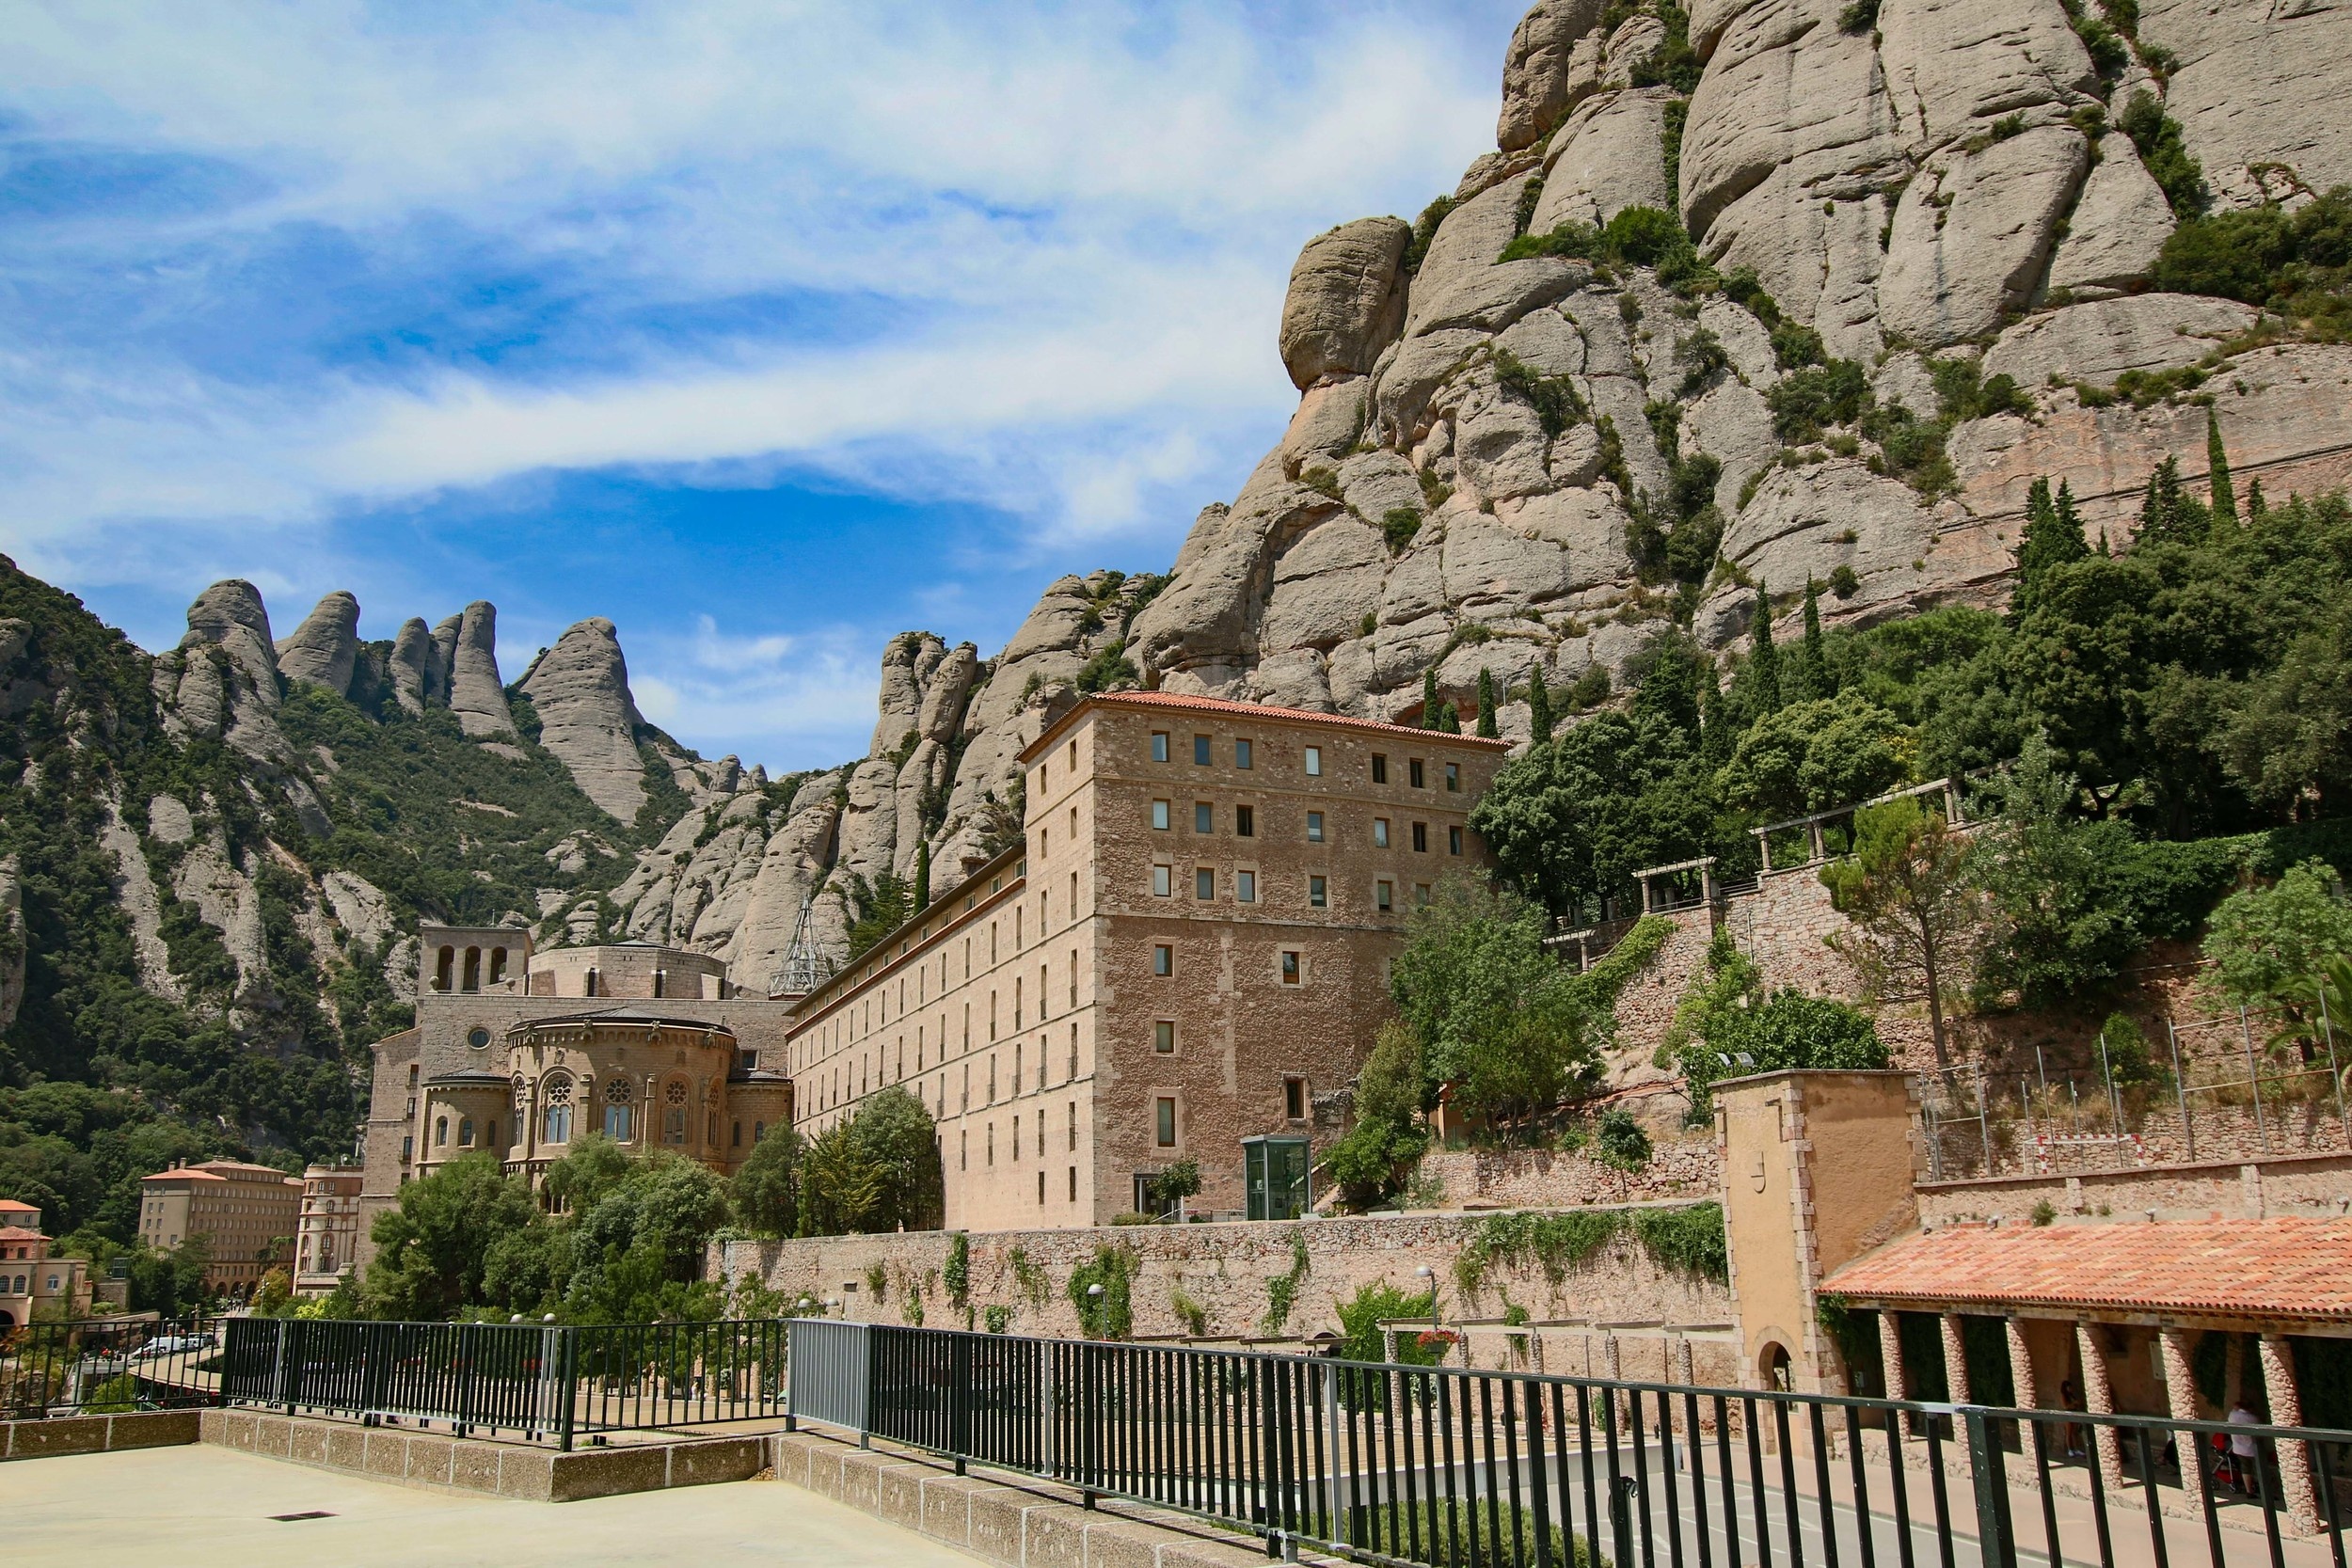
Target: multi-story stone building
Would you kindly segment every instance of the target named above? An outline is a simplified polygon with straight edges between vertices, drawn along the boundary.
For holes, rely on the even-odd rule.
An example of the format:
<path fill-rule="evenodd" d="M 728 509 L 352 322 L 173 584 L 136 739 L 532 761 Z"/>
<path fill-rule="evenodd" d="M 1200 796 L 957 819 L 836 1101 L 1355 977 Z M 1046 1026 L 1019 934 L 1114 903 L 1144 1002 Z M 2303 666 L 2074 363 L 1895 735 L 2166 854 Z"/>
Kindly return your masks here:
<path fill-rule="evenodd" d="M 421 927 L 415 1026 L 376 1044 L 361 1177 L 347 1232 L 350 1251 L 335 1243 L 336 1269 L 369 1259 L 373 1218 L 398 1200 L 399 1187 L 464 1154 L 487 1150 L 534 1180 L 583 1132 L 602 1132 L 634 1153 L 667 1148 L 731 1172 L 768 1129 L 790 1124 L 792 1087 L 782 1068 L 790 1001 L 746 993 L 716 958 L 635 942 L 535 952 L 526 929 Z"/>
<path fill-rule="evenodd" d="M 357 1258 L 363 1170 L 353 1164 L 312 1164 L 304 1170 L 293 1289 L 299 1294 L 322 1294 L 332 1291 Z"/>
<path fill-rule="evenodd" d="M 813 1138 L 883 1088 L 903 1084 L 937 1118 L 950 1227 L 1095 1225 L 1149 1203 L 1152 1181 L 1176 1161 L 1194 1159 L 1204 1179 L 1197 1208 L 1279 1218 L 1306 1207 L 1314 1151 L 1340 1130 L 1327 1098 L 1352 1079 L 1390 1007 L 1386 977 L 1408 912 L 1446 876 L 1482 863 L 1468 813 L 1505 757 L 1506 743 L 1327 715 L 1140 691 L 1091 697 L 1051 724 L 1024 752 L 1026 837 L 797 1005 L 788 1043 L 799 1132 Z"/>
<path fill-rule="evenodd" d="M 142 1179 L 140 1238 L 157 1250 L 176 1250 L 200 1236 L 205 1241 L 207 1262 L 205 1281 L 211 1289 L 248 1295 L 268 1269 L 291 1262 L 300 1216 L 303 1182 L 274 1167 L 228 1160 L 215 1160 L 199 1164 L 176 1166 Z"/>

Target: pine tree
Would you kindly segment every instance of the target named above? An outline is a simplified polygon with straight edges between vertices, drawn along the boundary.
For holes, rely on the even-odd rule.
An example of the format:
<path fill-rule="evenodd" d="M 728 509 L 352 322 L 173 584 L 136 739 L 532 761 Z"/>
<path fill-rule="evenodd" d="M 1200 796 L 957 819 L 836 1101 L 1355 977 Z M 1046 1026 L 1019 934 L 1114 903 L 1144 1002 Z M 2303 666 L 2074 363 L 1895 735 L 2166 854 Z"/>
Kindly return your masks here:
<path fill-rule="evenodd" d="M 2202 543 L 2208 537 L 2212 515 L 2205 505 L 2185 491 L 2180 483 L 2177 456 L 2169 455 L 2152 473 L 2145 493 L 2139 529 L 2135 544 L 2163 543 L 2189 546 Z"/>
<path fill-rule="evenodd" d="M 1462 732 L 1458 710 L 1454 703 L 1447 701 L 1441 706 L 1438 729 L 1446 734 L 1458 735 Z"/>
<path fill-rule="evenodd" d="M 1482 668 L 1478 673 L 1477 688 L 1478 711 L 1476 721 L 1475 733 L 1481 737 L 1499 738 L 1496 693 L 1490 670 Z"/>
<path fill-rule="evenodd" d="M 2046 479 L 2036 479 L 2028 495 L 2028 518 L 2017 550 L 2017 581 L 2011 603 L 2011 623 L 2022 619 L 2034 601 L 2046 573 L 2052 568 L 2088 556 L 2090 552 L 2068 486 L 2063 482 L 2054 503 Z"/>
<path fill-rule="evenodd" d="M 2208 451 L 2211 509 L 2214 521 L 2235 525 L 2239 519 L 2226 451 L 2213 407 L 2208 405 Z"/>
<path fill-rule="evenodd" d="M 1804 609 L 1804 626 L 1803 639 L 1795 666 L 1792 684 L 1796 700 L 1824 699 L 1836 695 L 1834 680 L 1829 667 L 1824 636 L 1820 618 L 1817 582 L 1808 575 Z"/>
<path fill-rule="evenodd" d="M 1702 688 L 1702 723 L 1701 756 L 1709 766 L 1719 768 L 1729 760 L 1735 749 L 1736 731 L 1712 659 L 1704 660 L 1700 677 Z"/>
<path fill-rule="evenodd" d="M 913 900 L 913 913 L 919 913 L 928 908 L 930 901 L 930 849 L 926 840 L 918 844 L 918 854 L 915 869 Z"/>
<path fill-rule="evenodd" d="M 1748 668 L 1748 697 L 1751 721 L 1776 713 L 1783 705 L 1776 652 L 1772 639 L 1771 607 L 1767 586 L 1759 580 L 1756 590 L 1752 629 L 1753 649 Z"/>
<path fill-rule="evenodd" d="M 2260 479 L 2256 478 L 2250 484 L 2247 500 L 2248 517 L 2252 520 L 2258 520 L 2265 516 L 2268 509 L 2266 500 L 2264 495 Z"/>
<path fill-rule="evenodd" d="M 1539 663 L 1531 672 L 1529 694 L 1531 726 L 1534 742 L 1541 743 L 1550 738 L 1553 723 L 1549 692 Z"/>
<path fill-rule="evenodd" d="M 1439 729 L 1440 708 L 1435 667 L 1424 670 L 1423 697 L 1421 727 L 1426 730 Z"/>

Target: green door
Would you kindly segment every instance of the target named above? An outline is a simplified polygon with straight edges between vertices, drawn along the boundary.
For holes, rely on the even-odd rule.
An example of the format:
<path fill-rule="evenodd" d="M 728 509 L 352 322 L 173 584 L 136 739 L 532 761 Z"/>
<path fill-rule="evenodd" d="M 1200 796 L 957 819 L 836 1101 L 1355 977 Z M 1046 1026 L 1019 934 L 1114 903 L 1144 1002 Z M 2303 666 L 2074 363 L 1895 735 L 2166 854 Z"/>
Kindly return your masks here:
<path fill-rule="evenodd" d="M 1302 1137 L 1258 1136 L 1243 1139 L 1248 1219 L 1256 1220 L 1279 1220 L 1298 1218 L 1312 1208 L 1309 1140 Z"/>

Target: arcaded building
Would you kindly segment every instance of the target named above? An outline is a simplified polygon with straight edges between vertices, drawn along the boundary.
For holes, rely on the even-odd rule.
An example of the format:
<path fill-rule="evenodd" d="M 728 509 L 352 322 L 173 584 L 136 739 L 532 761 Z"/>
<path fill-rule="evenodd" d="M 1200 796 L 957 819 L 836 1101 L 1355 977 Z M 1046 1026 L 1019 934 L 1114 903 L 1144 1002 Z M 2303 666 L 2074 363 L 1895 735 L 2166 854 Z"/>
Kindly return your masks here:
<path fill-rule="evenodd" d="M 372 1099 L 355 1214 L 343 1236 L 364 1265 L 374 1216 L 397 1202 L 400 1186 L 464 1154 L 486 1150 L 534 1180 L 585 1132 L 605 1133 L 635 1154 L 666 1148 L 730 1173 L 769 1129 L 790 1124 L 792 1086 L 783 1068 L 790 1003 L 744 992 L 716 958 L 635 942 L 535 952 L 527 929 L 421 927 L 415 1026 L 375 1044 Z M 305 1287 L 329 1289 L 334 1279 L 314 1256 Z"/>
<path fill-rule="evenodd" d="M 1194 1210 L 1280 1218 L 1311 1200 L 1311 1164 L 1341 1129 L 1332 1098 L 1356 1073 L 1390 1007 L 1386 974 L 1410 911 L 1445 877 L 1483 863 L 1468 814 L 1505 757 L 1506 743 L 1336 716 L 1137 691 L 1096 696 L 1074 706 L 1025 750 L 1026 838 L 798 1004 L 788 1039 L 799 1132 L 812 1138 L 882 1088 L 903 1084 L 937 1118 L 950 1227 L 1088 1227 L 1147 1205 L 1152 1180 L 1180 1159 L 1195 1160 L 1204 1181 Z"/>

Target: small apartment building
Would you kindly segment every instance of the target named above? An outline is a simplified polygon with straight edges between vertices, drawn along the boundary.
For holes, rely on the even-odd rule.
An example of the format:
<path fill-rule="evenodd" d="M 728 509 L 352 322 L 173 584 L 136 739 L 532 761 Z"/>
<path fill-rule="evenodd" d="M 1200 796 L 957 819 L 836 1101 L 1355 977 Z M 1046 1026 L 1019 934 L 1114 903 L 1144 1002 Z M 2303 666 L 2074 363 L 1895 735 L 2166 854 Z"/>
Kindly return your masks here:
<path fill-rule="evenodd" d="M 140 1237 L 151 1247 L 171 1252 L 202 1236 L 207 1249 L 206 1284 L 213 1289 L 248 1295 L 268 1269 L 291 1263 L 301 1216 L 303 1182 L 273 1167 L 224 1159 L 156 1172 L 141 1181 Z"/>
<path fill-rule="evenodd" d="M 1194 1210 L 1280 1218 L 1308 1202 L 1308 1165 L 1339 1128 L 1328 1099 L 1353 1077 L 1389 1009 L 1386 966 L 1400 947 L 1406 915 L 1445 877 L 1484 863 L 1468 815 L 1506 754 L 1506 743 L 1332 716 L 1158 692 L 1094 696 L 1063 715 L 1023 752 L 1027 805 L 1025 839 L 799 1004 L 790 1044 L 799 1132 L 812 1138 L 883 1087 L 904 1084 L 938 1119 L 950 1227 L 1089 1226 L 1145 1206 L 1150 1180 L 1180 1159 L 1196 1160 L 1204 1180 Z"/>
<path fill-rule="evenodd" d="M 400 1188 L 453 1159 L 487 1150 L 533 1180 L 582 1132 L 612 1132 L 631 1153 L 667 1148 L 729 1171 L 766 1127 L 788 1125 L 790 1085 L 782 1069 L 790 1002 L 746 994 L 721 959 L 640 941 L 539 951 L 521 927 L 464 928 L 427 925 L 420 927 L 415 1026 L 373 1045 L 373 1068 L 358 1190 L 342 1240 L 333 1245 L 334 1272 L 370 1260 L 374 1217 L 398 1202 Z M 313 1277 L 322 1291 L 335 1283 L 313 1255 Z"/>
<path fill-rule="evenodd" d="M 314 1164 L 304 1170 L 294 1282 L 296 1294 L 316 1295 L 332 1291 L 356 1260 L 363 1175 L 360 1166 Z"/>
<path fill-rule="evenodd" d="M 0 1200 L 0 1330 L 41 1321 L 87 1318 L 91 1311 L 92 1291 L 86 1260 L 52 1256 L 53 1243 L 43 1232 L 40 1208 L 12 1200 Z"/>

